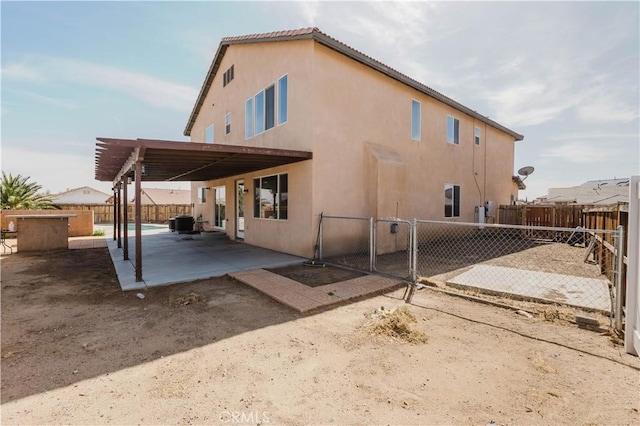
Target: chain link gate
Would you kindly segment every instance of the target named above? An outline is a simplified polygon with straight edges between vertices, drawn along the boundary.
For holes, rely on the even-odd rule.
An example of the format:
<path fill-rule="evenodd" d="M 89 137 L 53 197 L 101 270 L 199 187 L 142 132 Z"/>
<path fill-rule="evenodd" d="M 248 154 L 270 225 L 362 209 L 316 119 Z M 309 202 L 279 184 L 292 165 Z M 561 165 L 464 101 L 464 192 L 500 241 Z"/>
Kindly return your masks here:
<path fill-rule="evenodd" d="M 398 277 L 404 279 L 410 279 L 411 273 L 412 235 L 412 223 L 408 221 L 392 218 L 390 219 L 379 219 L 375 222 L 374 245 L 374 271 L 381 273 Z"/>

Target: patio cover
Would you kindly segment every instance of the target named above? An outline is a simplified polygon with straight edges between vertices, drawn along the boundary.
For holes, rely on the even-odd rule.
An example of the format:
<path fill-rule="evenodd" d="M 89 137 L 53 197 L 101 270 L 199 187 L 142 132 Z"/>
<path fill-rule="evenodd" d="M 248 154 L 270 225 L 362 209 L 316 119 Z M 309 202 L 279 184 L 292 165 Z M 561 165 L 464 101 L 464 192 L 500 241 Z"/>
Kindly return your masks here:
<path fill-rule="evenodd" d="M 127 189 L 130 177 L 135 181 L 135 267 L 136 281 L 142 281 L 141 206 L 141 181 L 203 181 L 228 177 L 311 159 L 312 152 L 281 149 L 227 145 L 144 139 L 129 139 L 97 138 L 95 164 L 95 178 L 99 181 L 109 181 L 113 182 L 114 198 L 114 240 L 118 240 L 118 248 L 123 247 L 123 259 L 129 261 L 128 244 L 128 215 L 121 213 L 127 211 Z M 125 238 L 121 238 L 121 228 Z"/>
<path fill-rule="evenodd" d="M 111 181 L 115 184 L 121 181 L 123 177 L 132 175 L 135 162 L 142 162 L 142 181 L 202 181 L 227 177 L 311 159 L 312 152 L 303 151 L 230 145 L 197 143 L 143 139 L 127 139 L 97 138 L 95 165 L 95 178 L 99 181 Z"/>

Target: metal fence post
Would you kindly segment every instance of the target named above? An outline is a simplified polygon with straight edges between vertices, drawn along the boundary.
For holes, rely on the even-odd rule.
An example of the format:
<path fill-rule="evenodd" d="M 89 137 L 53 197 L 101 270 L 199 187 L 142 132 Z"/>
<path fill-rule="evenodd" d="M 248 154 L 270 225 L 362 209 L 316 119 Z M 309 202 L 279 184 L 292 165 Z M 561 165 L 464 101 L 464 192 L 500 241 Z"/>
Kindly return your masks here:
<path fill-rule="evenodd" d="M 323 260 L 323 213 L 321 213 L 320 218 L 319 228 L 318 243 L 318 256 L 320 261 L 322 262 Z"/>
<path fill-rule="evenodd" d="M 616 284 L 614 316 L 615 322 L 614 326 L 616 330 L 621 331 L 622 329 L 622 318 L 623 308 L 622 304 L 623 290 L 623 272 L 624 250 L 624 227 L 621 225 L 617 227 L 616 238 Z"/>
<path fill-rule="evenodd" d="M 417 219 L 414 219 L 411 229 L 411 251 L 412 255 L 411 266 L 411 281 L 415 284 L 417 280 L 417 257 L 418 251 L 417 228 Z"/>
<path fill-rule="evenodd" d="M 370 272 L 373 272 L 375 267 L 375 232 L 374 221 L 373 217 L 369 217 L 369 251 L 370 255 L 369 264 L 369 268 Z"/>
<path fill-rule="evenodd" d="M 411 303 L 414 294 L 416 289 L 417 279 L 417 258 L 418 250 L 417 227 L 417 219 L 414 218 L 412 225 L 411 223 L 410 238 L 410 251 L 411 255 L 410 268 L 410 275 L 411 283 L 409 283 L 409 289 L 406 295 L 405 303 Z"/>

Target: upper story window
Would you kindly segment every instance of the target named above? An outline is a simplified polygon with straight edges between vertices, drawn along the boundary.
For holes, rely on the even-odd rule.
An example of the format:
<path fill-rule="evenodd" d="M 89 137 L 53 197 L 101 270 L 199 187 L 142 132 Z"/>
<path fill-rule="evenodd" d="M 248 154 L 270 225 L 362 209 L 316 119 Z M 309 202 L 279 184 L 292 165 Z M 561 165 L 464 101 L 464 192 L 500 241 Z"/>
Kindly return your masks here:
<path fill-rule="evenodd" d="M 277 113 L 278 119 L 278 125 L 286 123 L 288 119 L 288 75 L 285 75 L 278 80 L 278 109 Z"/>
<path fill-rule="evenodd" d="M 228 134 L 231 132 L 231 113 L 227 113 L 225 116 L 225 133 Z"/>
<path fill-rule="evenodd" d="M 411 119 L 411 136 L 413 140 L 419 141 L 421 138 L 421 103 L 416 100 L 412 100 Z"/>
<path fill-rule="evenodd" d="M 253 115 L 253 98 L 248 98 L 245 103 L 245 139 L 250 139 L 253 135 L 254 128 L 253 121 L 254 116 Z"/>
<path fill-rule="evenodd" d="M 278 79 L 277 84 L 272 84 L 263 90 L 257 93 L 254 98 L 247 99 L 245 103 L 245 138 L 249 139 L 262 133 L 274 127 L 276 123 L 276 115 L 278 125 L 286 123 L 288 119 L 288 76 L 286 75 Z"/>
<path fill-rule="evenodd" d="M 234 77 L 234 65 L 233 65 L 224 73 L 223 78 L 223 87 L 224 87 L 232 81 Z"/>
<path fill-rule="evenodd" d="M 255 132 L 255 136 L 274 127 L 275 121 L 275 86 L 272 85 L 260 92 L 255 97 L 255 122 L 254 126 Z"/>
<path fill-rule="evenodd" d="M 480 145 L 481 135 L 481 130 L 479 127 L 475 127 L 474 130 L 474 141 L 475 145 Z"/>
<path fill-rule="evenodd" d="M 212 124 L 206 128 L 205 131 L 205 142 L 208 143 L 214 143 L 214 125 Z"/>
<path fill-rule="evenodd" d="M 460 217 L 460 186 L 451 184 L 445 184 L 445 217 L 449 218 L 454 217 Z"/>
<path fill-rule="evenodd" d="M 254 120 L 255 118 L 254 129 L 255 129 L 254 134 L 257 135 L 265 131 L 265 92 L 261 90 L 255 97 L 255 109 Z"/>
<path fill-rule="evenodd" d="M 458 145 L 459 143 L 459 120 L 453 116 L 447 115 L 447 142 Z"/>

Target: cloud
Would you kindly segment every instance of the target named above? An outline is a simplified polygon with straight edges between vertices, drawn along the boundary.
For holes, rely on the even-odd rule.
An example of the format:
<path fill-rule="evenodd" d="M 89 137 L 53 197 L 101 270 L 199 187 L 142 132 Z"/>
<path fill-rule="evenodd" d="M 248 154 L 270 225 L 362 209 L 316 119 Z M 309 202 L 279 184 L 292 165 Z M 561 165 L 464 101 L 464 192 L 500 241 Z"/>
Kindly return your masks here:
<path fill-rule="evenodd" d="M 44 190 L 49 190 L 53 193 L 62 191 L 70 187 L 89 186 L 102 190 L 111 187 L 109 183 L 98 183 L 94 178 L 94 159 L 92 154 L 80 155 L 67 153 L 49 152 L 44 152 L 5 146 L 3 143 L 2 154 L 3 171 L 14 174 L 31 177 L 31 181 L 41 184 Z"/>
<path fill-rule="evenodd" d="M 320 2 L 317 0 L 307 0 L 303 1 L 297 2 L 297 4 L 300 8 L 301 13 L 306 24 L 310 26 L 315 26 L 318 19 L 319 14 L 320 10 Z"/>
<path fill-rule="evenodd" d="M 40 81 L 44 80 L 43 76 L 36 69 L 30 68 L 22 64 L 14 63 L 0 69 L 0 76 L 4 79 L 10 79 L 28 81 Z"/>
<path fill-rule="evenodd" d="M 110 87 L 140 99 L 150 104 L 158 107 L 181 111 L 190 111 L 199 92 L 192 87 L 168 81 L 149 75 L 82 61 L 70 59 L 53 59 L 49 65 L 59 74 L 73 75 L 75 81 L 79 81 L 86 84 Z"/>
<path fill-rule="evenodd" d="M 542 153 L 541 157 L 551 158 L 571 163 L 582 164 L 594 164 L 603 162 L 620 154 L 619 149 L 611 144 L 606 144 L 590 145 L 584 142 L 579 142 L 575 141 L 553 147 Z"/>
<path fill-rule="evenodd" d="M 30 99 L 49 104 L 57 107 L 69 109 L 73 109 L 78 107 L 78 104 L 75 102 L 67 99 L 52 97 L 29 91 L 17 90 L 10 90 L 13 92 L 20 95 L 22 97 L 30 98 Z"/>
<path fill-rule="evenodd" d="M 591 139 L 607 140 L 616 139 L 640 139 L 640 134 L 636 133 L 567 133 L 553 136 L 549 139 L 556 140 L 568 140 Z"/>
<path fill-rule="evenodd" d="M 640 115 L 640 112 L 637 105 L 628 105 L 620 95 L 599 93 L 595 96 L 591 96 L 589 100 L 581 105 L 577 110 L 578 117 L 585 123 L 627 123 L 637 119 Z"/>
<path fill-rule="evenodd" d="M 12 64 L 2 69 L 2 75 L 4 79 L 6 73 L 12 78 L 19 78 L 26 80 L 38 81 L 42 75 L 46 74 L 48 87 L 60 82 L 107 87 L 137 98 L 151 105 L 161 108 L 180 111 L 190 111 L 197 96 L 198 92 L 196 88 L 165 80 L 146 74 L 79 60 L 64 58 L 50 58 L 37 58 L 38 68 Z M 40 94 L 35 92 L 38 86 L 34 84 L 30 87 L 29 96 L 60 106 L 70 108 L 76 106 L 71 102 Z"/>

